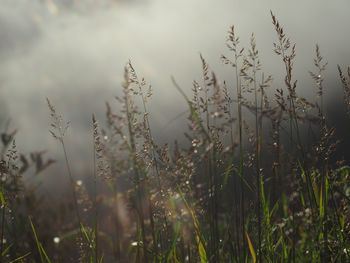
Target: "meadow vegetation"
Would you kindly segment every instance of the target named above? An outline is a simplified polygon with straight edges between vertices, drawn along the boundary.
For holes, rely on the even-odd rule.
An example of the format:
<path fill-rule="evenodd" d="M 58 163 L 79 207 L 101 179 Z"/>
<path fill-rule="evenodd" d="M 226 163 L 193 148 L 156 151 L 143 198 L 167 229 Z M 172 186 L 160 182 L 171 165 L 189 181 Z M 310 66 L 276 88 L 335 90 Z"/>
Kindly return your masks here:
<path fill-rule="evenodd" d="M 0 167 L 1 185 L 0 192 L 1 212 L 0 263 L 5 262 L 193 262 L 350 262 L 350 168 L 347 161 L 334 158 L 339 140 L 335 136 L 337 132 L 328 122 L 324 105 L 324 76 L 328 66 L 317 44 L 315 49 L 314 68 L 308 73 L 314 82 L 314 101 L 300 97 L 297 81 L 294 76 L 295 45 L 272 12 L 272 24 L 275 31 L 274 54 L 280 58 L 280 65 L 284 70 L 284 76 L 271 76 L 264 74 L 254 33 L 247 48 L 242 47 L 233 25 L 229 30 L 227 40 L 227 54 L 221 56 L 221 61 L 231 69 L 234 82 L 220 81 L 203 56 L 199 56 L 204 78 L 193 82 L 192 93 L 187 95 L 173 77 L 173 84 L 188 105 L 188 126 L 183 132 L 189 143 L 181 146 L 176 140 L 160 146 L 150 124 L 149 104 L 152 97 L 152 89 L 145 79 L 139 76 L 130 61 L 125 67 L 122 96 L 116 98 L 122 109 L 116 113 L 110 103 L 105 104 L 107 125 L 100 125 L 93 114 L 91 121 L 91 143 L 94 147 L 93 158 L 94 173 L 91 178 L 92 185 L 75 179 L 67 149 L 74 146 L 65 144 L 68 126 L 51 101 L 47 100 L 51 121 L 50 131 L 65 156 L 63 176 L 70 182 L 66 197 L 58 203 L 50 199 L 40 188 L 36 180 L 25 180 L 45 171 L 55 160 L 45 158 L 45 152 L 33 152 L 27 157 L 16 150 L 15 130 L 5 129 L 1 135 L 2 146 Z M 346 71 L 339 66 L 340 85 L 344 88 L 345 103 L 350 108 L 350 67 Z M 275 86 L 273 79 L 283 79 L 284 86 Z M 349 121 L 348 116 L 344 114 L 344 122 Z"/>

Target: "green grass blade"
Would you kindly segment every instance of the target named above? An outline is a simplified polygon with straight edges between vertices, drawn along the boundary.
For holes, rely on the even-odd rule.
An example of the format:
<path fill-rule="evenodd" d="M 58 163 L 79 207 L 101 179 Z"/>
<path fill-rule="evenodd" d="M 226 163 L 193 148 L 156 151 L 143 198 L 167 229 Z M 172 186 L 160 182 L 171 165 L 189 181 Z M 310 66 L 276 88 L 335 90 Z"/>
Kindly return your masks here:
<path fill-rule="evenodd" d="M 246 237 L 248 244 L 249 250 L 253 260 L 253 263 L 256 263 L 256 253 L 253 245 L 249 236 L 247 232 L 246 233 Z"/>
<path fill-rule="evenodd" d="M 46 263 L 51 263 L 51 261 L 45 251 L 41 243 L 38 238 L 36 230 L 32 221 L 30 217 L 28 217 L 35 240 L 40 257 L 41 262 L 43 263 L 48 262 Z"/>
<path fill-rule="evenodd" d="M 14 263 L 19 261 L 27 257 L 32 253 L 30 252 L 26 253 L 26 254 L 15 259 L 9 262 L 10 263 Z"/>

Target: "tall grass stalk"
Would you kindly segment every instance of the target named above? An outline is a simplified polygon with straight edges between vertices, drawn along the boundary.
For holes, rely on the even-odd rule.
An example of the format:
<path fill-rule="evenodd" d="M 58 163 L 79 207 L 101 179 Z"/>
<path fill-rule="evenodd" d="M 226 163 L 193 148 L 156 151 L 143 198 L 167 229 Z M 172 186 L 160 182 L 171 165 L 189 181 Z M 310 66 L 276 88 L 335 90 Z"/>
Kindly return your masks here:
<path fill-rule="evenodd" d="M 211 242 L 211 246 L 210 253 L 213 261 L 215 262 L 219 261 L 219 248 L 218 209 L 218 181 L 216 172 L 215 149 L 214 142 L 212 138 L 213 134 L 212 125 L 210 121 L 210 107 L 212 103 L 212 98 L 210 98 L 210 88 L 216 86 L 215 80 L 215 76 L 210 74 L 208 64 L 201 54 L 200 57 L 202 64 L 203 75 L 204 89 L 204 95 L 205 93 L 203 111 L 205 115 L 205 123 L 207 131 L 207 134 L 209 134 L 208 146 L 207 161 L 207 166 L 206 170 L 208 174 L 209 184 L 208 189 L 209 199 L 210 207 L 209 205 L 210 216 Z"/>
<path fill-rule="evenodd" d="M 162 220 L 164 221 L 161 225 L 165 225 L 165 229 L 161 229 L 159 233 L 159 242 L 157 238 L 157 230 L 155 225 L 153 207 L 152 200 L 149 200 L 149 208 L 151 224 L 152 235 L 154 238 L 153 243 L 154 251 L 157 256 L 158 252 L 158 244 L 162 252 L 164 248 L 165 242 L 164 238 L 167 239 L 167 236 L 163 237 L 163 231 L 165 234 L 168 227 L 168 222 L 165 209 L 166 197 L 165 190 L 163 189 L 156 151 L 156 144 L 155 144 L 149 119 L 149 112 L 147 106 L 148 100 L 152 97 L 152 92 L 151 85 L 147 86 L 145 81 L 142 77 L 141 81 L 137 76 L 136 72 L 131 63 L 130 60 L 127 66 L 129 70 L 130 78 L 131 82 L 135 84 L 138 88 L 138 93 L 141 98 L 143 110 L 143 115 L 144 125 L 146 132 L 146 143 L 151 149 L 151 165 L 154 170 L 156 176 L 156 180 L 158 189 L 158 195 L 160 196 L 162 213 Z"/>
<path fill-rule="evenodd" d="M 262 263 L 262 231 L 261 198 L 261 183 L 262 185 L 260 162 L 261 142 L 260 131 L 259 118 L 263 117 L 259 115 L 258 104 L 258 92 L 256 75 L 258 70 L 260 69 L 260 63 L 258 59 L 258 52 L 256 46 L 254 35 L 251 35 L 251 49 L 249 53 L 250 58 L 252 63 L 253 79 L 252 79 L 254 87 L 254 98 L 255 120 L 255 135 L 256 143 L 255 141 L 256 147 L 255 155 L 256 165 L 256 175 L 257 197 L 257 207 L 258 229 L 258 262 Z"/>
<path fill-rule="evenodd" d="M 304 148 L 303 144 L 301 140 L 299 124 L 296 103 L 297 95 L 296 90 L 297 82 L 296 80 L 292 81 L 293 63 L 296 55 L 295 48 L 295 44 L 292 44 L 289 38 L 285 36 L 284 30 L 277 19 L 275 15 L 271 11 L 271 15 L 273 24 L 276 32 L 278 36 L 278 43 L 274 43 L 274 49 L 275 53 L 281 57 L 283 61 L 285 67 L 286 75 L 284 81 L 288 91 L 288 97 L 289 105 L 288 114 L 289 112 L 290 135 L 291 149 L 293 149 L 293 143 L 294 139 L 293 136 L 294 130 L 296 134 L 297 150 L 300 154 L 301 158 L 297 160 L 302 166 L 305 175 L 306 181 L 306 189 L 309 201 L 311 206 L 313 210 L 317 210 L 317 204 L 316 197 L 313 190 L 312 184 L 312 180 L 309 173 L 307 157 Z"/>
<path fill-rule="evenodd" d="M 237 171 L 240 183 L 240 203 L 239 201 L 240 210 L 239 214 L 241 217 L 241 231 L 242 253 L 242 260 L 245 260 L 247 250 L 245 244 L 246 237 L 245 220 L 245 194 L 244 169 L 243 132 L 243 126 L 242 103 L 242 89 L 240 71 L 239 64 L 241 59 L 243 55 L 244 49 L 239 46 L 240 40 L 238 36 L 236 35 L 234 26 L 231 26 L 228 33 L 227 46 L 229 50 L 233 52 L 234 58 L 233 62 L 224 56 L 222 56 L 223 62 L 230 65 L 234 68 L 234 72 L 236 88 L 237 111 L 238 117 L 238 132 L 239 160 L 238 171 Z"/>
<path fill-rule="evenodd" d="M 64 139 L 66 131 L 67 131 L 69 123 L 63 123 L 63 118 L 57 113 L 55 108 L 47 97 L 47 103 L 50 111 L 51 121 L 52 120 L 50 134 L 57 140 L 58 140 L 62 148 L 64 154 L 64 158 L 67 171 L 70 183 L 71 191 L 73 197 L 73 201 L 74 209 L 78 225 L 79 232 L 80 236 L 80 240 L 79 245 L 83 240 L 83 235 L 81 227 L 82 223 L 81 217 L 79 211 L 78 201 L 76 191 L 75 189 L 76 181 L 75 181 L 71 171 L 71 167 L 69 162 Z"/>
<path fill-rule="evenodd" d="M 143 204 L 143 199 L 144 191 L 143 182 L 144 178 L 141 178 L 141 172 L 136 157 L 137 153 L 135 137 L 135 133 L 133 127 L 134 122 L 133 109 L 133 102 L 131 101 L 130 80 L 129 72 L 126 66 L 124 74 L 124 81 L 123 85 L 124 99 L 126 114 L 127 125 L 129 141 L 129 145 L 130 149 L 132 170 L 134 174 L 134 178 L 136 198 L 136 211 L 138 216 L 138 220 L 140 227 L 140 233 L 143 242 L 138 241 L 137 246 L 138 250 L 140 249 L 140 245 L 142 242 L 143 255 L 143 262 L 148 263 L 148 256 L 146 234 L 145 217 L 144 213 Z"/>
<path fill-rule="evenodd" d="M 322 203 L 324 207 L 322 208 L 323 212 L 321 216 L 321 221 L 320 223 L 323 234 L 323 251 L 320 251 L 320 257 L 322 262 L 329 262 L 328 241 L 328 194 L 329 190 L 328 169 L 328 161 L 329 157 L 327 152 L 321 151 L 320 154 L 320 159 L 322 163 L 321 168 L 321 193 L 323 193 L 322 198 Z M 320 132 L 321 142 L 328 139 L 326 138 L 333 132 L 328 129 L 325 119 L 324 112 L 324 86 L 323 88 L 324 74 L 325 70 L 328 63 L 323 61 L 323 57 L 321 56 L 320 49 L 318 45 L 316 45 L 315 52 L 314 65 L 318 72 L 309 72 L 312 78 L 315 82 L 317 89 L 317 95 L 319 98 L 319 106 L 320 128 Z M 319 148 L 320 150 L 328 145 L 324 145 Z"/>
<path fill-rule="evenodd" d="M 97 164 L 97 158 L 102 158 L 101 153 L 102 150 L 100 146 L 100 139 L 98 129 L 98 124 L 94 114 L 92 115 L 93 141 L 93 181 L 94 179 L 93 185 L 94 188 L 93 191 L 94 198 L 93 196 L 94 218 L 94 259 L 95 263 L 99 262 L 98 261 L 99 238 L 98 235 L 98 218 L 99 214 L 97 200 L 98 189 L 97 188 L 97 167 L 96 162 Z"/>

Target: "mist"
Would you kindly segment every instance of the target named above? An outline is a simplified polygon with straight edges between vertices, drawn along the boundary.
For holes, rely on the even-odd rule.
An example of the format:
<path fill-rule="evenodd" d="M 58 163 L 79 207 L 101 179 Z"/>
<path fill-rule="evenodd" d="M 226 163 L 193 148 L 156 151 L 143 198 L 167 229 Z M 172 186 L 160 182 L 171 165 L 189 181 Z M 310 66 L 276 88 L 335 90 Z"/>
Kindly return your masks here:
<path fill-rule="evenodd" d="M 57 143 L 49 133 L 49 112 L 44 98 L 49 98 L 70 124 L 66 139 L 70 155 L 75 164 L 75 172 L 88 171 L 92 168 L 87 164 L 92 157 L 91 116 L 94 112 L 103 125 L 106 101 L 112 102 L 113 107 L 118 108 L 118 104 L 114 97 L 120 95 L 125 63 L 131 60 L 137 72 L 152 84 L 154 96 L 151 102 L 151 120 L 156 138 L 161 141 L 172 141 L 183 133 L 186 116 L 181 114 L 187 109 L 184 100 L 171 83 L 170 76 L 174 76 L 185 91 L 190 92 L 193 79 L 202 81 L 199 54 L 203 55 L 221 80 L 227 80 L 229 84 L 233 84 L 233 74 L 220 61 L 220 54 L 229 55 L 225 43 L 228 27 L 234 24 L 244 46 L 248 46 L 250 36 L 253 31 L 256 37 L 264 72 L 274 75 L 274 89 L 283 83 L 281 60 L 273 54 L 273 43 L 276 38 L 270 18 L 270 9 L 278 16 L 286 32 L 297 45 L 297 55 L 295 67 L 295 78 L 299 80 L 298 90 L 303 96 L 311 97 L 315 94 L 308 71 L 312 70 L 315 44 L 319 44 L 324 58 L 329 62 L 326 79 L 327 108 L 332 108 L 332 102 L 341 99 L 341 86 L 338 79 L 336 65 L 346 65 L 350 59 L 348 30 L 350 2 L 343 0 L 336 3 L 324 1 L 236 1 L 224 0 L 216 1 L 204 0 L 94 1 L 65 1 L 0 0 L 0 108 L 2 120 L 11 119 L 11 127 L 18 129 L 16 141 L 20 150 L 26 152 L 46 149 L 51 157 L 61 160 L 61 154 Z M 54 173 L 59 172 L 58 164 L 50 169 Z"/>

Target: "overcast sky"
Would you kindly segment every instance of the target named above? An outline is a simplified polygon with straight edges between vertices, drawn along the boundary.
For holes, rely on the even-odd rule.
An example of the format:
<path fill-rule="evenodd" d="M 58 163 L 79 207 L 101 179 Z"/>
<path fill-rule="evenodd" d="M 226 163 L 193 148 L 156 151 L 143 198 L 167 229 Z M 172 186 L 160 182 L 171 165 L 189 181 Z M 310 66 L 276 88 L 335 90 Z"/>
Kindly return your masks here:
<path fill-rule="evenodd" d="M 248 44 L 250 33 L 255 32 L 265 72 L 273 75 L 276 83 L 282 80 L 281 61 L 274 55 L 272 43 L 276 38 L 269 12 L 273 11 L 278 17 L 286 32 L 297 45 L 296 75 L 300 82 L 299 90 L 308 97 L 313 93 L 307 72 L 311 69 L 316 42 L 320 45 L 322 54 L 329 62 L 327 77 L 329 88 L 328 93 L 330 98 L 341 92 L 336 73 L 336 64 L 346 65 L 350 64 L 349 10 L 350 4 L 349 0 L 329 1 L 312 0 L 304 1 L 259 0 L 253 1 L 221 0 L 148 0 L 144 1 L 70 0 L 0 0 L 0 111 L 13 119 L 12 126 L 19 129 L 17 144 L 25 151 L 37 149 L 48 149 L 55 158 L 57 146 L 48 133 L 49 116 L 44 97 L 48 97 L 72 124 L 67 138 L 72 144 L 71 154 L 80 158 L 77 153 L 86 152 L 91 156 L 90 119 L 94 111 L 103 123 L 105 100 L 113 101 L 113 97 L 119 94 L 125 62 L 131 59 L 137 71 L 153 85 L 155 95 L 152 101 L 152 122 L 158 135 L 173 134 L 178 127 L 176 121 L 169 125 L 168 121 L 185 110 L 183 100 L 171 85 L 170 76 L 174 75 L 185 90 L 189 90 L 193 79 L 200 80 L 201 68 L 199 52 L 204 56 L 220 78 L 232 81 L 229 71 L 220 62 L 220 54 L 229 55 L 225 45 L 226 34 L 230 25 L 235 25 L 244 45 Z"/>

